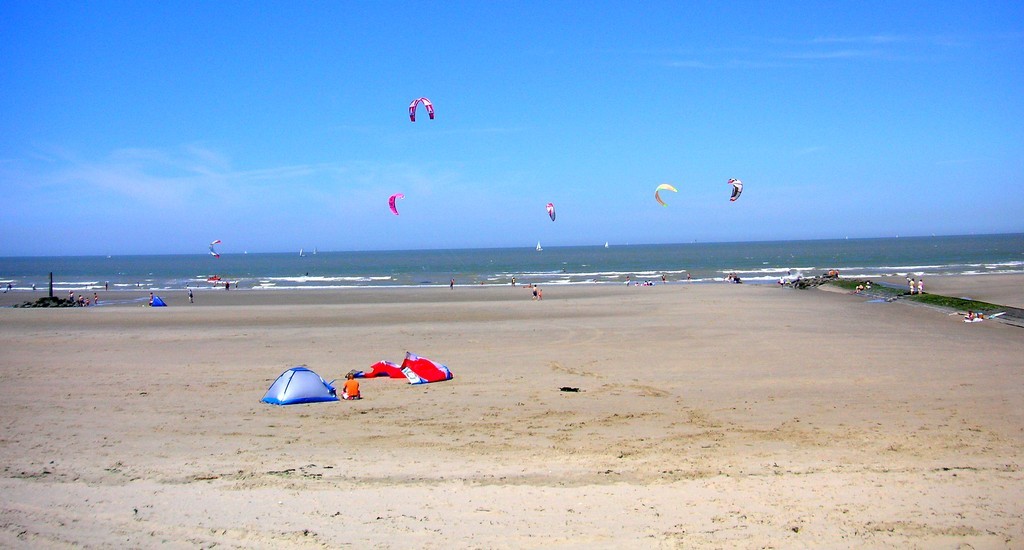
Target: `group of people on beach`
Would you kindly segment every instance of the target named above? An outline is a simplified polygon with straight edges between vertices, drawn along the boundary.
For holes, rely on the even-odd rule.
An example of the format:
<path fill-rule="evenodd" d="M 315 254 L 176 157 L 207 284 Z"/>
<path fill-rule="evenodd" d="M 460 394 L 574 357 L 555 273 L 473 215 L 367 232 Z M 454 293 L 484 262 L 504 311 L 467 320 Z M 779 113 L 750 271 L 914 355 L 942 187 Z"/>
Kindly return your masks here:
<path fill-rule="evenodd" d="M 907 282 L 909 289 L 909 294 L 924 294 L 924 286 L 923 277 L 921 277 L 916 280 L 908 276 L 907 277 Z"/>
<path fill-rule="evenodd" d="M 524 288 L 532 290 L 532 300 L 543 300 L 543 291 L 540 287 L 533 284 L 534 283 L 529 283 L 522 287 Z M 511 279 L 511 284 L 514 288 L 517 284 L 517 280 L 514 275 Z"/>
<path fill-rule="evenodd" d="M 640 281 L 639 280 L 633 281 L 628 274 L 625 279 L 625 285 L 629 287 L 632 283 L 632 286 L 654 286 L 654 282 L 650 280 Z M 662 274 L 662 283 L 666 282 L 666 277 Z"/>
<path fill-rule="evenodd" d="M 84 294 L 79 294 L 76 298 L 76 294 L 73 290 L 69 290 L 68 300 L 77 306 L 84 307 L 100 304 L 99 303 L 98 293 L 94 293 L 91 299 Z"/>

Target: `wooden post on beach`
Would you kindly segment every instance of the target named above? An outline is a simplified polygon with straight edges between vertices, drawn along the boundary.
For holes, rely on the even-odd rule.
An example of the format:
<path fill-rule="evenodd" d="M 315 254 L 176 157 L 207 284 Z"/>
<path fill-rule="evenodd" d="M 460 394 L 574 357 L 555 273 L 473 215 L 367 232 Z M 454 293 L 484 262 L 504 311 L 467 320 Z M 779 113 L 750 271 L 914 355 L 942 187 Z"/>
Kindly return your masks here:
<path fill-rule="evenodd" d="M 49 274 L 49 297 L 53 299 L 53 274 L 51 271 Z"/>

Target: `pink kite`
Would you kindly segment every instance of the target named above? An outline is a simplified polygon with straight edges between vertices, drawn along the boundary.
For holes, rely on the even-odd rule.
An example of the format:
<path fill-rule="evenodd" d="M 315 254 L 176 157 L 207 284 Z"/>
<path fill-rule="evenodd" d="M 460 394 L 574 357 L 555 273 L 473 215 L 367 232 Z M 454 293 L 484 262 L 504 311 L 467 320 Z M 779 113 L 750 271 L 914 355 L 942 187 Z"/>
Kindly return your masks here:
<path fill-rule="evenodd" d="M 371 366 L 369 371 L 355 373 L 356 378 L 372 378 L 386 376 L 392 378 L 406 378 L 410 384 L 423 384 L 453 379 L 453 375 L 446 366 L 425 358 L 420 357 L 408 351 L 401 367 L 390 361 L 381 360 Z"/>
<path fill-rule="evenodd" d="M 404 199 L 405 195 L 401 193 L 397 193 L 389 196 L 389 205 L 391 210 L 395 215 L 399 215 L 399 212 L 397 211 L 396 200 L 399 199 Z"/>
<path fill-rule="evenodd" d="M 419 384 L 450 380 L 453 376 L 449 369 L 444 365 L 435 362 L 429 359 L 422 358 L 408 351 L 402 365 L 402 370 L 410 380 L 411 384 Z M 419 379 L 414 380 L 413 376 Z"/>
<path fill-rule="evenodd" d="M 556 217 L 555 211 L 553 203 L 547 203 L 546 208 L 548 214 L 551 220 L 551 221 L 555 221 Z"/>
<path fill-rule="evenodd" d="M 421 97 L 412 101 L 409 106 L 409 117 L 412 122 L 416 122 L 416 110 L 419 103 L 423 104 L 427 111 L 429 119 L 434 120 L 434 109 L 430 100 L 425 97 Z"/>
<path fill-rule="evenodd" d="M 405 376 L 398 365 L 390 361 L 382 360 L 372 365 L 368 371 L 356 373 L 356 377 L 361 378 L 373 378 L 385 376 L 392 378 L 404 378 Z"/>

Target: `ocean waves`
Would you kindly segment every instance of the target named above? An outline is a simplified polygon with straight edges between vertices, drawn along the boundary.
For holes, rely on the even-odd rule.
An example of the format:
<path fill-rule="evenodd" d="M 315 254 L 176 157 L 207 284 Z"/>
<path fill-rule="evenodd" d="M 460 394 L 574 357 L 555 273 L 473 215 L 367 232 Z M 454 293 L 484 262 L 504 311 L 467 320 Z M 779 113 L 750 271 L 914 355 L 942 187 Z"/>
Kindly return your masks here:
<path fill-rule="evenodd" d="M 604 285 L 634 283 L 698 284 L 725 281 L 734 276 L 751 283 L 771 283 L 838 270 L 843 277 L 980 275 L 1024 273 L 1024 234 L 1005 235 L 737 243 L 703 243 L 598 247 L 559 247 L 553 243 L 544 248 L 440 250 L 354 252 L 324 252 L 302 257 L 292 254 L 223 254 L 218 259 L 205 254 L 186 255 L 36 258 L 0 258 L 0 281 L 18 291 L 48 288 L 48 273 L 54 272 L 54 291 L 156 290 L 185 289 L 234 289 L 268 291 L 296 289 L 316 289 L 450 286 L 453 278 L 456 286 L 511 285 L 514 277 L 517 285 Z"/>

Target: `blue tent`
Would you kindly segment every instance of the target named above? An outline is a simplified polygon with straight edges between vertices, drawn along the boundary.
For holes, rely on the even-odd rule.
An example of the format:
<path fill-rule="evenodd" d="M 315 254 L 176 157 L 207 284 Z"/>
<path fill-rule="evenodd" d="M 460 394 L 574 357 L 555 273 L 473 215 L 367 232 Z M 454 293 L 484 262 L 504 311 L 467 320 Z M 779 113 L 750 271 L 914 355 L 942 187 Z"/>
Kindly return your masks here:
<path fill-rule="evenodd" d="M 313 371 L 301 366 L 291 368 L 282 373 L 271 386 L 263 398 L 262 402 L 278 405 L 286 405 L 317 402 L 338 401 L 334 387 Z"/>
<path fill-rule="evenodd" d="M 167 305 L 162 299 L 162 298 L 158 296 L 154 296 L 152 300 L 152 302 L 151 306 L 154 307 L 166 307 Z"/>

